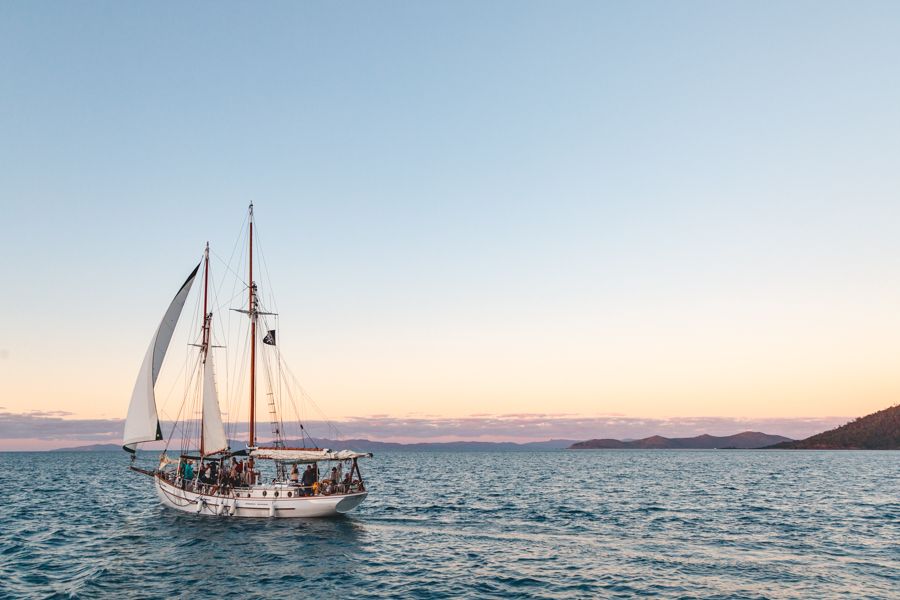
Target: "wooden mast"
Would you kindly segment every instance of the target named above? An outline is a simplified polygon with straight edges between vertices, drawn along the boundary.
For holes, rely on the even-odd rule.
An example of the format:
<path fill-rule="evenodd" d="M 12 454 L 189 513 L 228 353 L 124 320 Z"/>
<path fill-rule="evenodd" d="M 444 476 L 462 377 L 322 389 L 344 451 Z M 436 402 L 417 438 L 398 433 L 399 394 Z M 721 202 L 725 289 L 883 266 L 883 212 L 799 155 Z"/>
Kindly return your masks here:
<path fill-rule="evenodd" d="M 202 338 L 201 347 L 203 370 L 207 368 L 206 364 L 209 351 L 209 343 L 210 315 L 208 311 L 208 295 L 209 243 L 207 242 L 204 254 L 204 281 Z M 200 440 L 200 453 L 201 457 L 205 456 L 204 438 L 203 431 L 204 425 L 203 410 L 201 407 Z"/>
<path fill-rule="evenodd" d="M 251 320 L 250 343 L 251 341 L 250 368 L 250 399 L 249 422 L 249 447 L 255 447 L 255 425 L 256 421 L 255 417 L 256 383 L 255 371 L 256 359 L 256 322 L 257 318 L 256 295 L 256 288 L 253 278 L 253 205 L 251 201 L 249 209 L 250 213 L 249 220 L 249 315 Z"/>

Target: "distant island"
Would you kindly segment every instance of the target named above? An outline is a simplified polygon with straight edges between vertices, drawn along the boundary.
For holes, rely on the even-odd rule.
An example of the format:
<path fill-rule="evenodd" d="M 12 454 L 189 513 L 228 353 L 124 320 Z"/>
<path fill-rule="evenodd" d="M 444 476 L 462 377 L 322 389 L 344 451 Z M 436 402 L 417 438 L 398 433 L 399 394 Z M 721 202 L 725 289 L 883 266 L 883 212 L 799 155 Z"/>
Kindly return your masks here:
<path fill-rule="evenodd" d="M 759 432 L 746 431 L 738 434 L 727 436 L 714 436 L 706 434 L 687 438 L 668 438 L 657 435 L 637 440 L 627 441 L 612 439 L 593 439 L 572 444 L 569 449 L 575 450 L 598 449 L 756 449 L 780 443 L 791 442 L 792 440 L 783 436 L 767 434 Z"/>
<path fill-rule="evenodd" d="M 365 450 L 374 452 L 385 451 L 461 452 L 468 451 L 498 451 L 513 452 L 551 450 L 562 450 L 567 448 L 576 440 L 552 440 L 522 443 L 506 442 L 464 441 L 454 442 L 411 443 L 407 444 L 392 442 L 383 442 L 364 439 L 336 440 L 316 438 L 315 443 L 319 448 Z M 122 450 L 121 444 L 93 444 L 79 447 L 58 448 L 50 451 L 81 452 L 116 451 Z M 309 441 L 293 440 L 284 440 L 287 447 L 300 447 L 309 445 Z M 230 440 L 231 449 L 241 449 L 245 447 L 246 441 Z"/>
<path fill-rule="evenodd" d="M 782 442 L 769 446 L 775 449 L 837 449 L 896 450 L 900 449 L 900 404 L 856 419 L 844 425 L 828 431 L 814 435 L 803 440 Z"/>
<path fill-rule="evenodd" d="M 782 436 L 750 431 L 728 436 L 701 435 L 687 438 L 668 438 L 657 435 L 637 440 L 595 439 L 577 442 L 573 440 L 552 440 L 525 443 L 473 441 L 412 443 L 385 442 L 363 439 L 335 440 L 318 438 L 314 441 L 320 448 L 365 450 L 374 452 L 387 451 L 455 452 L 476 451 L 500 451 L 513 452 L 550 450 L 629 449 L 880 449 L 894 450 L 900 449 L 900 404 L 854 420 L 840 427 L 798 441 Z M 84 446 L 56 449 L 55 451 L 87 452 L 96 451 L 121 451 L 121 444 L 93 444 Z M 286 440 L 286 445 L 297 447 L 307 445 L 300 440 Z M 245 442 L 231 439 L 231 448 L 243 449 Z"/>
<path fill-rule="evenodd" d="M 50 452 L 59 452 L 63 451 L 82 452 L 116 451 L 122 451 L 122 444 L 92 444 L 90 445 L 72 447 L 51 449 Z"/>

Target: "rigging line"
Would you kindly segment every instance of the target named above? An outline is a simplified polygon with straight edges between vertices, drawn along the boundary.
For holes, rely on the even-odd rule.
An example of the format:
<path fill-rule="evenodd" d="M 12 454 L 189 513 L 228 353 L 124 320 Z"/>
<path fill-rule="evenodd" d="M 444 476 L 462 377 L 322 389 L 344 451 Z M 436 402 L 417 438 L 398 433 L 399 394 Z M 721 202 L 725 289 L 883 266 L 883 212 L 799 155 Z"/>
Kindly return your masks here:
<path fill-rule="evenodd" d="M 285 380 L 288 395 L 297 416 L 301 432 L 301 436 L 304 434 L 308 435 L 303 425 L 304 419 L 302 412 L 302 403 L 299 403 L 299 409 L 298 406 L 298 402 L 296 401 L 292 392 L 290 382 L 287 381 L 287 374 L 289 370 L 286 365 L 283 365 L 282 376 Z"/>
<path fill-rule="evenodd" d="M 228 430 L 232 439 L 236 439 L 236 423 L 240 416 L 237 391 L 243 379 L 240 369 L 239 361 L 243 355 L 234 353 L 229 351 L 227 340 L 237 340 L 241 338 L 242 321 L 235 320 L 235 314 L 228 310 L 223 321 L 226 339 L 226 350 L 225 354 L 226 368 L 226 402 L 229 423 Z M 250 214 L 246 213 L 239 234 L 236 238 L 227 262 L 213 250 L 214 257 L 225 265 L 225 270 L 219 285 L 219 291 L 224 287 L 228 273 L 232 274 L 231 296 L 228 302 L 230 303 L 247 289 L 242 276 L 238 274 L 232 266 L 236 256 L 243 263 L 246 255 L 244 250 L 246 246 L 244 242 L 249 232 Z M 224 307 L 220 303 L 216 310 L 220 310 Z M 241 253 L 237 252 L 237 248 L 241 248 Z"/>
<path fill-rule="evenodd" d="M 229 312 L 229 331 L 235 340 L 243 338 L 244 342 L 243 350 L 238 354 L 234 354 L 231 366 L 235 374 L 231 384 L 231 400 L 229 407 L 230 430 L 235 437 L 237 433 L 237 425 L 241 415 L 240 407 L 244 406 L 243 401 L 239 401 L 240 395 L 239 391 L 244 387 L 247 373 L 248 353 L 250 325 L 247 320 L 230 311 Z M 249 227 L 250 217 L 248 212 L 245 223 L 235 247 L 240 243 L 241 251 L 239 257 L 243 264 L 248 258 L 248 244 L 245 243 L 249 234 Z M 232 289 L 233 296 L 246 292 L 249 286 L 241 275 L 237 274 L 229 265 L 229 269 L 234 275 Z M 240 288 L 240 292 L 236 291 Z"/>
<path fill-rule="evenodd" d="M 220 312 L 224 312 L 224 307 L 233 302 L 235 298 L 241 295 L 246 295 L 246 288 L 238 291 L 231 296 L 227 301 L 223 302 L 218 302 L 219 295 L 213 295 L 216 299 L 216 304 L 214 307 L 213 312 L 219 313 Z M 228 307 L 229 309 L 232 307 Z"/>
<path fill-rule="evenodd" d="M 240 232 L 236 239 L 227 263 L 216 253 L 211 250 L 211 251 L 218 260 L 222 261 L 225 265 L 226 269 L 234 273 L 234 269 L 231 269 L 231 265 L 240 243 L 244 240 L 245 232 L 248 228 L 247 226 L 250 218 L 249 213 L 247 213 L 243 220 Z M 220 288 L 224 283 L 224 276 L 220 283 Z M 235 273 L 240 280 L 242 278 Z"/>
<path fill-rule="evenodd" d="M 327 426 L 336 433 L 343 437 L 339 430 L 328 418 L 324 412 L 307 392 L 300 383 L 299 380 L 290 368 L 285 363 L 284 367 L 291 376 L 298 388 L 300 392 L 313 408 L 315 408 L 322 417 Z"/>
<path fill-rule="evenodd" d="M 265 274 L 266 280 L 268 287 L 268 295 L 272 300 L 273 312 L 278 312 L 277 308 L 277 304 L 271 279 L 266 258 L 262 247 L 258 224 L 254 220 L 254 235 L 255 245 L 258 251 L 259 258 L 259 262 Z"/>
<path fill-rule="evenodd" d="M 261 345 L 256 358 L 262 362 L 261 368 L 263 369 L 269 392 L 272 392 L 271 379 L 269 371 L 267 354 L 265 351 L 265 345 Z M 268 330 L 268 318 L 264 315 L 260 315 L 258 322 L 258 327 L 261 327 L 260 332 Z M 268 394 L 266 394 L 270 417 L 274 402 L 273 401 L 273 397 Z M 270 418 L 270 426 L 272 422 Z"/>
<path fill-rule="evenodd" d="M 275 411 L 274 392 L 272 382 L 270 363 L 267 354 L 264 350 L 260 355 L 263 370 L 265 375 L 268 392 L 267 397 L 267 402 L 269 410 L 270 422 L 270 426 L 274 426 L 272 433 L 275 438 L 276 447 L 278 442 L 278 437 L 277 426 L 274 420 L 278 413 Z"/>
<path fill-rule="evenodd" d="M 219 303 L 219 298 L 218 293 L 214 287 L 212 292 L 215 306 L 217 307 L 211 312 L 220 316 L 216 319 L 211 319 L 210 324 L 209 342 L 210 346 L 209 350 L 220 349 L 224 350 L 225 355 L 224 360 L 217 363 L 216 373 L 221 374 L 224 370 L 225 385 L 223 389 L 223 395 L 227 411 L 229 407 L 228 402 L 230 387 L 230 370 L 227 339 L 227 331 L 224 331 L 226 319 L 221 316 L 223 313 L 219 312 L 223 304 Z"/>
<path fill-rule="evenodd" d="M 194 307 L 191 313 L 191 322 L 187 334 L 189 340 L 195 339 L 191 332 L 195 331 L 198 320 L 198 316 L 201 311 L 201 302 L 200 293 L 194 294 Z M 182 408 L 186 402 L 189 395 L 189 390 L 195 374 L 193 371 L 189 380 L 186 376 L 184 382 L 184 388 Z M 185 366 L 191 362 L 192 348 L 190 344 L 185 344 Z M 182 450 L 184 447 L 184 427 L 182 427 Z M 195 370 L 198 363 L 195 361 L 193 370 Z M 199 362 L 199 352 L 196 359 Z M 179 415 L 182 412 L 180 408 Z"/>
<path fill-rule="evenodd" d="M 275 362 L 273 367 L 272 361 L 267 359 L 267 363 L 269 384 L 272 389 L 273 394 L 274 424 L 281 432 L 282 441 L 284 439 L 285 429 L 283 419 L 283 408 L 280 385 L 280 380 L 277 376 L 280 371 L 278 368 L 280 361 L 280 354 L 277 347 L 273 347 Z M 272 371 L 274 367 L 274 376 Z"/>
<path fill-rule="evenodd" d="M 189 327 L 187 331 L 188 340 L 196 340 L 194 332 L 197 330 L 198 316 L 202 310 L 200 294 L 196 293 L 194 296 L 193 310 L 191 312 L 191 319 Z M 191 378 L 184 377 L 184 396 L 182 406 L 187 398 L 190 384 L 193 379 L 194 373 L 192 373 Z M 185 344 L 185 367 L 191 363 L 191 356 L 192 348 L 189 344 Z M 197 359 L 199 361 L 199 353 Z M 197 363 L 195 363 L 195 369 Z"/>
<path fill-rule="evenodd" d="M 181 370 L 168 391 L 164 398 L 162 407 L 159 407 L 159 402 L 157 405 L 160 411 L 166 419 L 169 419 L 165 409 L 173 393 L 176 386 L 181 382 L 187 371 L 188 362 L 186 360 L 182 365 Z"/>
<path fill-rule="evenodd" d="M 231 352 L 231 346 L 228 342 L 229 339 L 238 340 L 237 336 L 230 336 L 233 329 L 233 324 L 231 320 L 231 315 L 229 312 L 223 320 L 223 325 L 225 332 L 226 341 L 224 350 L 225 356 L 225 402 L 227 417 L 227 432 L 227 436 L 234 440 L 233 429 L 231 423 L 234 419 L 233 408 L 234 410 L 234 381 L 237 359 L 237 354 Z"/>
<path fill-rule="evenodd" d="M 187 395 L 185 395 L 182 400 L 181 406 L 180 406 L 171 430 L 163 451 L 165 454 L 173 438 L 175 430 L 179 426 L 181 414 L 185 404 L 187 400 Z M 193 379 L 193 375 L 199 362 L 199 353 L 197 357 L 197 362 L 192 369 L 192 374 L 191 379 Z"/>
<path fill-rule="evenodd" d="M 181 422 L 181 416 L 189 397 L 187 390 L 193 380 L 198 368 L 200 358 L 198 353 L 196 360 L 191 370 L 191 378 L 189 379 L 185 378 L 185 393 L 183 396 L 181 405 L 175 419 L 170 436 L 166 443 L 166 448 L 167 450 L 173 438 L 176 429 L 180 428 L 182 437 L 182 449 L 184 446 L 183 441 L 185 433 L 185 429 Z"/>
<path fill-rule="evenodd" d="M 196 295 L 195 306 L 191 322 L 191 326 L 188 330 L 188 339 L 193 341 L 192 344 L 197 344 L 198 341 L 202 342 L 202 332 L 199 339 L 197 332 L 199 323 L 206 321 L 206 315 L 203 314 L 203 300 L 199 292 Z M 191 404 L 192 408 L 196 406 L 196 400 L 197 388 L 199 387 L 201 378 L 198 377 L 195 382 L 192 374 L 191 380 L 193 383 L 193 392 L 196 396 Z M 193 437 L 195 427 L 192 423 L 188 440 L 188 444 Z M 187 346 L 188 352 L 191 352 L 194 346 Z M 198 351 L 197 359 L 199 365 L 200 354 Z"/>
<path fill-rule="evenodd" d="M 230 343 L 226 343 L 226 366 L 227 370 L 226 379 L 226 409 L 228 413 L 228 430 L 233 437 L 234 432 L 232 422 L 237 419 L 234 412 L 235 406 L 235 392 L 237 384 L 236 378 L 240 376 L 238 360 L 241 355 L 239 331 L 235 333 L 239 328 L 234 320 L 234 314 L 229 310 L 224 318 L 226 329 L 226 336 L 228 340 L 233 340 L 237 347 L 232 348 Z"/>
<path fill-rule="evenodd" d="M 232 435 L 237 436 L 237 431 L 238 421 L 240 417 L 240 407 L 243 403 L 238 393 L 244 384 L 246 373 L 246 368 L 248 357 L 246 352 L 249 345 L 249 327 L 247 327 L 244 336 L 243 350 L 240 354 L 240 365 L 237 372 L 238 376 L 234 381 L 234 385 L 229 406 L 229 411 L 230 428 Z M 238 359 L 236 356 L 235 360 L 237 364 Z"/>
<path fill-rule="evenodd" d="M 242 286 L 242 290 L 236 291 L 237 285 L 232 285 L 231 289 L 232 293 L 231 297 L 225 302 L 220 302 L 219 300 L 222 296 L 222 287 L 224 286 L 227 273 L 223 273 L 218 286 L 213 285 L 212 295 L 216 300 L 214 306 L 214 312 L 221 311 L 223 306 L 228 303 L 232 302 L 240 293 L 246 293 L 246 286 Z M 214 258 L 219 258 L 210 247 L 210 254 L 214 255 Z M 225 265 L 226 270 L 231 270 L 231 266 Z M 225 264 L 220 258 L 219 261 Z"/>
<path fill-rule="evenodd" d="M 190 449 L 191 442 L 195 439 L 199 440 L 202 435 L 202 428 L 201 419 L 197 419 L 198 405 L 201 412 L 202 410 L 201 388 L 202 382 L 202 377 L 197 377 L 194 384 L 191 396 L 192 400 L 190 405 L 192 409 L 192 417 L 190 421 L 190 432 L 186 442 L 186 448 Z M 193 435 L 196 431 L 196 437 Z"/>
<path fill-rule="evenodd" d="M 226 340 L 220 338 L 219 333 L 221 317 L 217 318 L 211 318 L 209 323 L 208 352 L 211 352 L 218 347 L 222 349 L 227 350 Z M 218 296 L 214 286 L 212 292 L 215 308 L 210 311 L 213 315 L 219 315 L 218 300 Z M 227 360 L 227 354 L 224 366 L 220 364 L 216 370 L 216 373 L 220 373 L 224 369 L 226 382 L 228 369 Z M 227 396 L 227 384 L 224 390 L 226 398 Z M 221 412 L 221 407 L 218 408 Z"/>
<path fill-rule="evenodd" d="M 275 350 L 276 364 L 276 382 L 278 389 L 278 393 L 277 397 L 279 404 L 279 410 L 277 413 L 280 418 L 279 422 L 281 430 L 285 432 L 284 418 L 285 410 L 284 410 L 282 386 L 282 360 L 280 348 L 276 346 L 272 348 Z M 275 317 L 276 325 L 276 331 L 278 328 L 278 316 Z"/>
<path fill-rule="evenodd" d="M 237 423 L 240 418 L 240 412 L 237 400 L 237 392 L 242 385 L 243 377 L 243 368 L 239 361 L 243 355 L 243 351 L 238 351 L 233 358 L 231 364 L 234 375 L 231 379 L 229 384 L 228 407 L 228 430 L 230 435 L 236 439 L 236 431 Z M 246 341 L 243 346 L 246 347 Z"/>
<path fill-rule="evenodd" d="M 242 282 L 244 290 L 245 290 L 250 286 L 245 282 L 244 278 L 233 269 L 230 264 L 224 262 L 224 261 L 216 252 L 211 249 L 210 251 L 211 255 L 224 265 L 226 269 L 232 273 L 238 280 Z M 221 288 L 224 283 L 224 276 L 219 287 Z"/>
<path fill-rule="evenodd" d="M 262 354 L 265 364 L 267 380 L 271 394 L 270 409 L 272 419 L 271 425 L 281 431 L 282 440 L 284 438 L 286 431 L 283 420 L 283 404 L 279 374 L 281 373 L 281 356 L 280 349 L 276 345 L 264 350 Z M 273 352 L 276 360 L 274 367 L 269 357 Z M 269 327 L 268 320 L 263 316 L 263 323 L 266 329 Z M 275 328 L 277 330 L 278 315 L 274 317 L 276 323 Z"/>
<path fill-rule="evenodd" d="M 295 399 L 285 375 L 284 362 L 283 355 L 276 346 L 277 374 L 279 393 L 278 399 L 281 405 L 281 410 L 279 411 L 280 421 L 282 431 L 288 431 L 284 423 L 284 417 L 287 413 L 284 407 L 285 399 L 285 394 L 289 401 L 299 429 L 298 436 L 302 443 L 305 438 L 311 438 L 306 431 L 303 425 L 303 420 L 302 411 L 298 408 L 298 404 Z M 282 381 L 285 385 L 282 389 Z"/>
<path fill-rule="evenodd" d="M 287 381 L 284 369 L 279 369 L 280 378 L 285 379 L 285 387 L 288 398 L 290 401 L 297 419 L 297 422 L 300 428 L 300 436 L 301 442 L 305 437 L 309 437 L 312 442 L 312 439 L 303 426 L 303 417 L 291 391 L 290 386 Z M 281 361 L 280 354 L 278 359 Z"/>

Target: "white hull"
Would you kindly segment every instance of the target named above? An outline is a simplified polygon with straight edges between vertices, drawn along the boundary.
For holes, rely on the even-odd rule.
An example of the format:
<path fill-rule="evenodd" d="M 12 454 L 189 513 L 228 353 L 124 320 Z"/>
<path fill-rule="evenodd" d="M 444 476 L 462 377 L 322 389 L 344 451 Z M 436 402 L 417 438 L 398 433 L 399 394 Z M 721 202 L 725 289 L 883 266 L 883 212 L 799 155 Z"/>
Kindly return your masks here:
<path fill-rule="evenodd" d="M 266 518 L 299 518 L 335 516 L 349 512 L 356 508 L 368 496 L 366 491 L 347 494 L 308 496 L 295 496 L 295 489 L 285 485 L 268 485 L 236 490 L 233 494 L 223 495 L 208 495 L 182 489 L 159 477 L 154 477 L 157 493 L 164 506 L 191 514 Z"/>

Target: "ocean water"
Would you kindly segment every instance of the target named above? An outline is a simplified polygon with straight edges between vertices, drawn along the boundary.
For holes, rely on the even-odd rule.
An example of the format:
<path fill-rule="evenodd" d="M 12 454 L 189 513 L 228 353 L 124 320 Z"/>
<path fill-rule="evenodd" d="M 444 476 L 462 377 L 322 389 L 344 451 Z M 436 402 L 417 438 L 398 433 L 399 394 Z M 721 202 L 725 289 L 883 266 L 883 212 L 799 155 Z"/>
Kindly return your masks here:
<path fill-rule="evenodd" d="M 630 598 L 635 596 L 725 598 L 900 598 L 900 452 L 720 451 L 518 452 L 514 453 L 385 453 L 363 463 L 371 495 L 358 511 L 346 517 L 315 520 L 247 520 L 183 515 L 159 506 L 149 478 L 128 471 L 126 453 L 0 453 L 0 481 L 5 497 L 0 506 L 0 597 L 7 598 L 501 598 Z"/>

